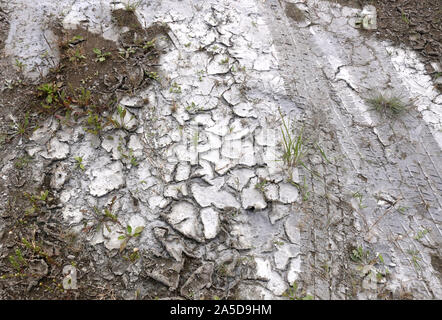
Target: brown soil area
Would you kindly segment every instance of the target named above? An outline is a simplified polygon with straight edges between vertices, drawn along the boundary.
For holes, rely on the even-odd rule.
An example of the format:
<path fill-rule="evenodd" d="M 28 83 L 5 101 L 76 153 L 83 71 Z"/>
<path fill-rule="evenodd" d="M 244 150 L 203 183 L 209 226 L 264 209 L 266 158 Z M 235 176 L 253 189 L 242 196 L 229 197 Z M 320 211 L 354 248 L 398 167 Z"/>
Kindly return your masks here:
<path fill-rule="evenodd" d="M 146 30 L 142 29 L 133 13 L 117 11 L 113 15 L 118 26 L 130 28 L 120 33 L 120 44 L 104 39 L 83 29 L 71 30 L 56 30 L 59 40 L 60 64 L 36 84 L 28 82 L 17 67 L 4 60 L 0 60 L 3 72 L 0 76 L 1 83 L 11 78 L 10 86 L 0 92 L 0 159 L 7 159 L 13 166 L 2 173 L 7 176 L 7 183 L 0 182 L 0 201 L 4 204 L 0 209 L 0 299 L 104 299 L 120 298 L 117 293 L 123 288 L 121 281 L 113 281 L 111 285 L 104 283 L 93 257 L 108 253 L 89 245 L 82 234 L 76 234 L 64 225 L 56 190 L 51 189 L 50 182 L 56 162 L 39 158 L 38 163 L 43 171 L 43 183 L 36 185 L 34 178 L 37 160 L 29 156 L 26 150 L 28 139 L 37 128 L 47 119 L 73 125 L 100 127 L 113 124 L 109 116 L 116 108 L 116 101 L 123 95 L 134 93 L 155 81 L 156 69 L 160 53 L 155 44 L 157 37 L 167 37 L 166 27 L 156 25 Z M 70 264 L 75 265 L 81 285 L 75 292 L 63 290 L 63 267 Z M 119 255 L 108 258 L 114 266 L 128 265 L 132 262 Z M 0 46 L 6 37 L 7 27 L 0 10 Z M 98 218 L 94 225 L 84 228 L 84 236 L 92 232 L 101 222 Z M 98 123 L 89 123 L 92 114 Z M 53 92 L 48 94 L 49 87 Z"/>

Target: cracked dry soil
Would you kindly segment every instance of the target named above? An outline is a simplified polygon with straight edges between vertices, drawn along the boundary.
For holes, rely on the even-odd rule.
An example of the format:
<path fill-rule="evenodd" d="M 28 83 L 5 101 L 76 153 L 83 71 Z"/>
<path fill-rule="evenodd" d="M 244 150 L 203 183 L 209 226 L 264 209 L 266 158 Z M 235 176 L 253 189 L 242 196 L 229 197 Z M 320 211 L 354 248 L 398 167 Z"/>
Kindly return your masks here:
<path fill-rule="evenodd" d="M 143 1 L 130 10 L 122 3 L 105 4 L 92 1 L 64 1 L 67 11 L 44 1 L 30 33 L 40 39 L 36 49 L 17 34 L 28 25 L 18 11 L 31 8 L 25 0 L 0 1 L 0 257 L 0 299 L 429 299 L 442 298 L 441 241 L 441 152 L 434 132 L 440 129 L 440 97 L 431 88 L 440 89 L 441 9 L 439 1 L 295 1 L 191 2 Z M 416 69 L 432 79 L 423 95 L 405 97 L 418 102 L 397 119 L 386 119 L 364 105 L 362 97 L 385 86 L 403 91 L 406 81 L 398 76 L 404 62 L 391 63 L 386 52 L 403 52 L 377 41 L 388 39 L 415 51 L 425 67 Z M 303 127 L 303 166 L 289 167 L 283 162 L 282 120 L 288 121 L 293 136 Z M 374 4 L 378 11 L 378 30 L 372 33 L 350 27 L 347 19 L 365 4 Z M 423 109 L 419 98 L 430 106 Z"/>

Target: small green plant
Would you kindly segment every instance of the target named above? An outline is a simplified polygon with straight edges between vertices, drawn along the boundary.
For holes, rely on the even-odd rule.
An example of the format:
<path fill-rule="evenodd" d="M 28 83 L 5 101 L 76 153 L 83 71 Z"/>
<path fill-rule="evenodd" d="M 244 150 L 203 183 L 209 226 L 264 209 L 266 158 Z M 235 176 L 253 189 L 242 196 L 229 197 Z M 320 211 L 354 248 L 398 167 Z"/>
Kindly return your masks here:
<path fill-rule="evenodd" d="M 266 179 L 262 178 L 261 177 L 259 182 L 255 184 L 255 189 L 260 190 L 262 192 L 264 192 L 264 189 L 266 185 L 269 182 Z"/>
<path fill-rule="evenodd" d="M 150 49 L 155 47 L 156 38 L 155 38 L 151 40 L 146 42 L 143 46 L 142 48 L 145 50 Z"/>
<path fill-rule="evenodd" d="M 30 157 L 25 155 L 25 156 L 18 158 L 16 162 L 15 160 L 14 166 L 18 169 L 22 169 L 27 167 L 29 163 L 30 162 L 34 159 Z"/>
<path fill-rule="evenodd" d="M 383 94 L 380 93 L 366 100 L 368 104 L 372 107 L 377 111 L 383 114 L 390 115 L 397 115 L 403 112 L 406 108 L 405 104 L 399 97 L 391 95 Z"/>
<path fill-rule="evenodd" d="M 141 3 L 141 0 L 133 2 L 129 0 L 127 0 L 129 1 L 125 3 L 125 10 L 127 11 L 134 12 L 138 7 Z"/>
<path fill-rule="evenodd" d="M 422 260 L 420 256 L 419 258 L 419 252 L 416 250 L 408 249 L 407 252 L 411 257 L 411 259 L 413 263 L 413 265 L 416 271 L 421 270 L 422 270 L 422 268 L 420 264 L 418 263 Z"/>
<path fill-rule="evenodd" d="M 364 265 L 384 264 L 384 260 L 382 254 L 378 253 L 374 255 L 368 250 L 364 250 L 362 246 L 358 246 L 351 251 L 350 256 L 351 260 L 352 260 L 357 263 Z"/>
<path fill-rule="evenodd" d="M 298 290 L 298 285 L 296 281 L 292 284 L 292 286 L 287 291 L 282 294 L 284 297 L 288 297 L 291 300 L 314 300 L 314 298 L 312 295 L 308 294 L 307 295 L 305 291 L 302 291 L 299 295 Z"/>
<path fill-rule="evenodd" d="M 428 229 L 425 229 L 418 231 L 415 237 L 413 238 L 416 240 L 421 240 L 424 236 L 430 232 L 430 230 Z"/>
<path fill-rule="evenodd" d="M 193 144 L 195 148 L 197 148 L 199 139 L 199 133 L 197 129 L 194 133 L 193 138 Z"/>
<path fill-rule="evenodd" d="M 17 59 L 15 61 L 15 65 L 21 73 L 22 72 L 23 72 L 25 65 L 25 64 Z"/>
<path fill-rule="evenodd" d="M 64 96 L 62 89 L 61 91 L 62 83 L 60 82 L 51 82 L 53 83 L 49 83 L 43 84 L 37 88 L 38 94 L 38 96 L 43 97 L 45 101 L 43 103 L 42 101 L 42 106 L 47 109 L 51 108 L 53 106 L 59 102 L 61 100 L 63 100 Z"/>
<path fill-rule="evenodd" d="M 88 110 L 88 116 L 87 121 L 88 127 L 84 129 L 86 130 L 84 131 L 97 135 L 101 132 L 102 128 L 102 121 L 98 114 L 92 111 L 93 110 Z"/>
<path fill-rule="evenodd" d="M 280 108 L 279 111 L 283 124 L 281 128 L 282 137 L 283 141 L 283 154 L 282 159 L 288 167 L 296 167 L 300 165 L 304 167 L 305 166 L 302 160 L 304 156 L 304 150 L 303 129 L 301 129 L 297 136 L 294 133 L 288 126 L 282 114 Z"/>
<path fill-rule="evenodd" d="M 401 10 L 401 17 L 402 21 L 404 21 L 407 25 L 411 23 L 410 22 L 408 18 L 403 10 Z"/>
<path fill-rule="evenodd" d="M 11 264 L 17 271 L 21 271 L 23 267 L 27 265 L 27 263 L 23 256 L 23 255 L 20 249 L 16 249 L 15 251 L 15 255 L 11 255 L 8 257 Z"/>
<path fill-rule="evenodd" d="M 69 61 L 72 62 L 79 62 L 85 59 L 87 59 L 86 58 L 79 48 L 78 48 L 70 54 Z"/>
<path fill-rule="evenodd" d="M 203 108 L 199 106 L 192 101 L 191 104 L 190 104 L 185 107 L 186 111 L 191 112 L 197 112 L 203 110 Z"/>
<path fill-rule="evenodd" d="M 41 245 L 38 245 L 34 240 L 30 241 L 29 242 L 26 238 L 22 238 L 22 243 L 25 247 L 33 252 L 33 253 L 38 255 L 43 258 L 48 262 L 52 264 L 58 264 L 50 258 L 46 252 L 42 249 Z"/>
<path fill-rule="evenodd" d="M 126 49 L 121 48 L 120 50 L 119 48 L 119 52 L 120 56 L 124 58 L 124 59 L 128 59 L 130 56 L 130 55 L 135 53 L 137 51 L 134 48 L 130 47 Z"/>
<path fill-rule="evenodd" d="M 229 58 L 227 56 L 226 58 L 221 60 L 220 63 L 221 64 L 223 65 L 228 63 L 229 62 Z"/>
<path fill-rule="evenodd" d="M 128 255 L 123 257 L 127 260 L 133 263 L 137 261 L 140 257 L 139 250 L 138 248 L 134 248 L 132 252 Z"/>
<path fill-rule="evenodd" d="M 29 111 L 25 114 L 23 121 L 24 122 L 18 123 L 14 123 L 13 127 L 16 132 L 16 134 L 22 137 L 25 136 L 27 129 L 28 131 L 29 125 L 29 116 L 30 118 Z"/>
<path fill-rule="evenodd" d="M 353 249 L 350 255 L 350 258 L 355 262 L 359 262 L 359 263 L 367 260 L 369 256 L 370 252 L 367 250 L 365 250 L 361 247 L 363 246 L 356 247 L 358 248 Z"/>
<path fill-rule="evenodd" d="M 76 89 L 77 94 L 76 95 L 74 102 L 78 104 L 80 105 L 78 106 L 84 107 L 89 105 L 91 100 L 91 91 L 83 87 L 81 87 Z"/>
<path fill-rule="evenodd" d="M 126 230 L 126 234 L 124 235 L 119 236 L 118 239 L 123 241 L 120 246 L 120 252 L 121 252 L 126 248 L 127 244 L 130 239 L 135 237 L 139 237 L 144 229 L 144 226 L 139 226 L 134 229 L 136 230 L 132 230 L 132 227 L 129 225 L 127 225 Z"/>
<path fill-rule="evenodd" d="M 76 167 L 79 168 L 84 171 L 85 169 L 85 167 L 83 163 L 82 164 L 83 158 L 80 156 L 76 157 L 73 158 L 76 160 Z"/>
<path fill-rule="evenodd" d="M 158 81 L 160 78 L 157 72 L 148 72 L 150 73 L 146 73 L 146 75 L 147 77 L 156 81 Z"/>
<path fill-rule="evenodd" d="M 174 93 L 178 93 L 178 94 L 182 92 L 181 87 L 182 86 L 180 86 L 175 82 L 174 82 L 171 87 L 169 91 L 169 92 Z"/>
<path fill-rule="evenodd" d="M 107 58 L 111 56 L 111 53 L 109 52 L 105 52 L 97 48 L 94 48 L 93 51 L 96 55 L 97 57 L 95 61 L 98 62 L 104 62 Z"/>
<path fill-rule="evenodd" d="M 358 191 L 359 192 L 355 192 L 352 196 L 353 198 L 358 199 L 359 203 L 359 208 L 363 209 L 367 207 L 367 206 L 362 204 L 363 195 Z"/>

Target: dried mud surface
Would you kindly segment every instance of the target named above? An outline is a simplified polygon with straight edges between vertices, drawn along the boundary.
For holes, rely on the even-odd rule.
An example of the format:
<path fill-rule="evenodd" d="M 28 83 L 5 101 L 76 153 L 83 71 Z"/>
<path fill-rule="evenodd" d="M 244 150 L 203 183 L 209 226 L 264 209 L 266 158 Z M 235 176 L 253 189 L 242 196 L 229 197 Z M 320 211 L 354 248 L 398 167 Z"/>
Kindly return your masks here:
<path fill-rule="evenodd" d="M 10 6 L 0 0 L 0 295 L 0 299 L 394 299 L 440 299 L 442 295 L 441 245 L 442 196 L 440 133 L 440 96 L 432 90 L 439 87 L 441 40 L 440 1 L 341 0 L 208 2 L 141 1 L 130 11 L 119 2 L 104 6 L 88 0 L 64 1 L 69 10 L 62 12 L 48 0 L 45 4 L 58 15 L 43 13 L 41 44 L 23 64 L 20 49 L 27 46 L 7 39 L 10 26 L 26 25 L 17 11 L 29 4 L 23 0 L 12 1 Z M 366 106 L 366 96 L 388 89 L 409 99 L 406 111 L 398 117 L 387 117 Z M 283 127 L 289 124 L 286 134 L 303 134 L 302 166 L 288 166 L 284 159 Z M 378 31 L 355 30 L 350 22 L 364 4 L 375 4 L 378 14 Z M 378 42 L 389 39 L 393 45 Z"/>

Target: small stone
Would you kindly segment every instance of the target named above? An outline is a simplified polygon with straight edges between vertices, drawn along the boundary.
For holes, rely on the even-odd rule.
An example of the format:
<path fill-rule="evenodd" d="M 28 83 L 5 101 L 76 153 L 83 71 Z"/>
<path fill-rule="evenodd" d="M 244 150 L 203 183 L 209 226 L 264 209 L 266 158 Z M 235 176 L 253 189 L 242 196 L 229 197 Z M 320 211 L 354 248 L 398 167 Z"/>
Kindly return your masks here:
<path fill-rule="evenodd" d="M 197 241 L 202 243 L 202 233 L 200 225 L 198 221 L 196 208 L 189 202 L 182 201 L 173 205 L 173 206 L 169 214 L 163 214 L 163 216 L 170 225 L 175 229 L 184 235 Z"/>
<path fill-rule="evenodd" d="M 264 194 L 266 199 L 270 201 L 275 201 L 279 199 L 278 185 L 269 183 L 264 186 Z"/>
<path fill-rule="evenodd" d="M 188 179 L 190 175 L 190 165 L 186 162 L 180 162 L 178 165 L 176 170 L 175 181 L 180 182 Z"/>
<path fill-rule="evenodd" d="M 291 213 L 291 209 L 290 206 L 284 205 L 277 203 L 273 203 L 271 212 L 269 212 L 269 216 L 271 224 L 275 224 L 275 222 L 283 218 Z"/>
<path fill-rule="evenodd" d="M 248 183 L 250 179 L 251 178 L 255 176 L 255 175 L 254 171 L 249 169 L 243 168 L 239 169 L 232 170 L 227 181 L 227 184 L 231 187 L 238 191 L 241 191 Z"/>
<path fill-rule="evenodd" d="M 253 186 L 243 190 L 241 195 L 242 203 L 243 208 L 246 209 L 261 210 L 267 207 L 267 204 L 261 192 L 258 190 Z"/>
<path fill-rule="evenodd" d="M 284 245 L 279 245 L 277 246 L 278 250 L 274 253 L 274 259 L 276 268 L 281 270 L 285 270 L 290 259 L 291 258 L 296 257 L 300 252 L 299 246 L 297 246 L 290 244 L 285 243 Z"/>
<path fill-rule="evenodd" d="M 143 99 L 139 97 L 133 96 L 135 97 L 126 96 L 121 99 L 120 104 L 126 107 L 136 108 L 140 108 L 143 107 L 144 103 Z"/>
<path fill-rule="evenodd" d="M 200 215 L 203 226 L 204 234 L 205 238 L 209 240 L 214 238 L 216 237 L 218 233 L 220 228 L 219 223 L 219 216 L 218 212 L 211 208 L 205 208 L 200 211 Z"/>
<path fill-rule="evenodd" d="M 233 107 L 233 111 L 237 116 L 242 117 L 250 117 L 257 118 L 257 114 L 253 105 L 246 103 L 239 103 Z"/>
<path fill-rule="evenodd" d="M 285 231 L 290 241 L 294 244 L 300 245 L 300 231 L 298 225 L 298 217 L 293 214 L 285 221 L 284 225 Z"/>
<path fill-rule="evenodd" d="M 103 168 L 97 169 L 92 171 L 93 181 L 90 183 L 89 188 L 91 195 L 100 197 L 108 193 L 113 190 L 121 188 L 125 183 L 125 179 L 123 173 L 123 166 L 120 161 L 116 161 L 107 166 Z"/>
<path fill-rule="evenodd" d="M 301 258 L 302 257 L 298 256 L 297 257 L 291 260 L 288 270 L 287 276 L 287 280 L 289 284 L 289 285 L 293 285 L 294 282 L 297 281 L 298 278 L 300 273 L 301 273 Z"/>
<path fill-rule="evenodd" d="M 60 160 L 64 159 L 68 156 L 69 152 L 70 149 L 68 144 L 60 142 L 57 138 L 53 138 L 48 144 L 47 147 L 47 151 L 46 153 L 42 153 L 42 156 L 47 159 L 56 160 Z"/>
<path fill-rule="evenodd" d="M 280 201 L 283 203 L 294 203 L 298 199 L 299 193 L 297 188 L 291 184 L 287 183 L 280 183 L 279 186 Z"/>
<path fill-rule="evenodd" d="M 240 204 L 232 194 L 226 191 L 220 190 L 214 186 L 207 187 L 203 187 L 197 184 L 191 184 L 191 191 L 193 196 L 200 206 L 205 207 L 209 207 L 207 206 L 213 205 L 220 209 L 234 208 L 238 209 L 240 208 Z"/>

